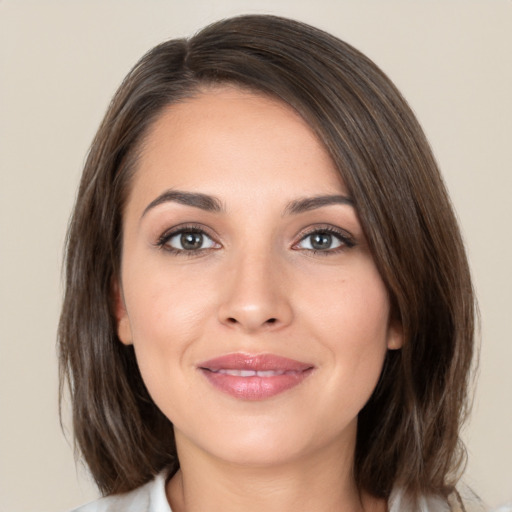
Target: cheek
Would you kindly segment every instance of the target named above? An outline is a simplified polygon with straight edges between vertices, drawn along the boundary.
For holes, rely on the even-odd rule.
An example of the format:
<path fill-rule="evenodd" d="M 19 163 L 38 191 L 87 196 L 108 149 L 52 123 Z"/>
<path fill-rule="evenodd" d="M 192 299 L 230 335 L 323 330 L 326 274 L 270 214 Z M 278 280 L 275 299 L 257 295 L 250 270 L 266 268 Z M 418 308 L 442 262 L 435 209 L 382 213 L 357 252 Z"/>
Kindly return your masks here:
<path fill-rule="evenodd" d="M 300 294 L 308 299 L 303 304 L 303 314 L 309 316 L 312 323 L 322 330 L 329 339 L 343 340 L 354 348 L 362 350 L 381 344 L 386 339 L 389 321 L 389 300 L 387 291 L 373 263 L 370 260 L 345 271 L 340 271 L 338 275 L 315 276 L 316 280 L 306 285 L 308 292 L 304 289 Z"/>
<path fill-rule="evenodd" d="M 191 272 L 187 269 L 169 269 L 165 260 L 161 263 L 156 264 L 149 268 L 140 267 L 126 279 L 125 296 L 127 309 L 132 327 L 135 342 L 146 343 L 157 341 L 162 337 L 169 340 L 175 337 L 179 339 L 188 336 L 194 336 L 194 331 L 201 326 L 200 320 L 211 307 L 211 295 L 205 288 L 205 284 L 208 280 L 201 276 L 201 272 Z"/>
<path fill-rule="evenodd" d="M 207 318 L 212 318 L 213 311 L 211 296 L 205 289 L 199 290 L 197 280 L 185 272 L 180 273 L 175 271 L 171 273 L 168 269 L 160 268 L 158 272 L 145 269 L 126 280 L 125 299 L 131 327 L 133 344 L 141 373 L 150 392 L 158 388 L 161 382 L 176 374 L 177 369 L 186 361 L 190 349 L 202 336 L 207 326 Z"/>
<path fill-rule="evenodd" d="M 371 394 L 379 378 L 386 353 L 389 333 L 389 301 L 387 291 L 373 264 L 368 264 L 340 278 L 327 280 L 324 287 L 318 286 L 309 303 L 309 307 L 304 306 L 304 316 L 309 308 L 309 327 L 329 354 L 329 363 L 335 368 L 329 385 L 334 395 L 352 396 L 355 409 L 362 407 Z"/>

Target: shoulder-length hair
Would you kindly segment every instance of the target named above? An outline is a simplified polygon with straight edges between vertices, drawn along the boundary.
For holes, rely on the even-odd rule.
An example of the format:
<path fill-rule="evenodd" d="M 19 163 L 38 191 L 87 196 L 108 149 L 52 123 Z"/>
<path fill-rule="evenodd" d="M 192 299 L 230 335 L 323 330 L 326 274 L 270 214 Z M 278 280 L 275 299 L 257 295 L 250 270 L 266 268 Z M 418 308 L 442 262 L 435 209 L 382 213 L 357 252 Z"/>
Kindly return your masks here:
<path fill-rule="evenodd" d="M 113 99 L 88 154 L 67 238 L 65 294 L 59 329 L 61 396 L 66 379 L 71 393 L 75 441 L 101 491 L 106 494 L 130 490 L 146 482 L 165 467 L 172 472 L 179 468 L 173 437 L 173 426 L 152 401 L 141 378 L 132 347 L 123 345 L 117 337 L 112 301 L 112 285 L 120 274 L 122 212 L 145 133 L 165 107 L 215 84 L 232 84 L 278 98 L 293 107 L 311 126 L 330 154 L 352 197 L 376 264 L 389 292 L 394 320 L 401 323 L 406 341 L 400 350 L 388 352 L 377 388 L 359 416 L 354 473 L 359 487 L 378 497 L 388 497 L 396 484 L 412 494 L 451 492 L 465 455 L 459 440 L 459 427 L 465 415 L 473 345 L 475 305 L 466 256 L 452 208 L 429 145 L 413 113 L 390 80 L 370 59 L 339 39 L 303 23 L 271 16 L 250 15 L 220 21 L 204 29 L 191 38 L 170 40 L 149 51 L 128 74 Z"/>

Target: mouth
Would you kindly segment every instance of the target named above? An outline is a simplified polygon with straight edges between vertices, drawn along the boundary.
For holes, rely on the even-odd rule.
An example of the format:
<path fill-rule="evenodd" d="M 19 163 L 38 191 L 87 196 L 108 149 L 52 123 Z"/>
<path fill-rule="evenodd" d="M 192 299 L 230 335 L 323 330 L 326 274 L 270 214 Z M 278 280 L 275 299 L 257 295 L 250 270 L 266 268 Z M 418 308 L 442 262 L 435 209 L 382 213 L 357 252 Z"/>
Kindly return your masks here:
<path fill-rule="evenodd" d="M 234 353 L 209 360 L 199 364 L 198 368 L 213 387 L 236 398 L 244 400 L 262 400 L 273 397 L 302 383 L 313 371 L 314 365 L 271 354 L 250 355 L 239 353 Z"/>

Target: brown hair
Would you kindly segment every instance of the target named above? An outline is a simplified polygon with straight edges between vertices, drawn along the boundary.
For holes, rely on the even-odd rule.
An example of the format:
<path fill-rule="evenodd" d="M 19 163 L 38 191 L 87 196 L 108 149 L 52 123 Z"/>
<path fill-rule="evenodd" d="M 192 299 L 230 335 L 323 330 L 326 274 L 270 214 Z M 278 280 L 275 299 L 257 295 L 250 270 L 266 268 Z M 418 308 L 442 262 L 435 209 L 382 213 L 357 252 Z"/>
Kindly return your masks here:
<path fill-rule="evenodd" d="M 66 378 L 71 392 L 75 440 L 101 491 L 108 494 L 133 489 L 167 466 L 171 472 L 178 468 L 172 425 L 153 403 L 140 376 L 132 347 L 119 343 L 112 308 L 112 284 L 119 274 L 122 211 L 143 137 L 163 108 L 212 84 L 230 83 L 282 99 L 300 113 L 327 147 L 353 198 L 376 263 L 390 294 L 394 318 L 402 324 L 406 341 L 401 350 L 388 352 L 378 386 L 359 416 L 355 464 L 356 481 L 361 488 L 379 497 L 388 497 L 394 484 L 413 494 L 451 492 L 464 456 L 459 439 L 460 425 L 466 411 L 468 379 L 473 350 L 475 304 L 466 258 L 457 224 L 433 155 L 418 122 L 397 89 L 375 64 L 351 46 L 326 33 L 302 23 L 276 17 L 254 15 L 224 20 L 207 27 L 191 38 L 167 41 L 148 52 L 127 76 L 112 101 L 89 152 L 68 234 L 65 295 L 59 330 L 61 389 Z"/>

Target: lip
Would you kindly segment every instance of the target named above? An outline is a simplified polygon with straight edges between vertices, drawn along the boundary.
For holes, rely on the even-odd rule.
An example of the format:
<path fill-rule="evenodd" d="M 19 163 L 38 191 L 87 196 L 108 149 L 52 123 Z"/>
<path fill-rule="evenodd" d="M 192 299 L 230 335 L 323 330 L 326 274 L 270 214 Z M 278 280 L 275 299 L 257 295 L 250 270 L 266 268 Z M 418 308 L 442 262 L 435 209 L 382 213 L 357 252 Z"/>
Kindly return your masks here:
<path fill-rule="evenodd" d="M 246 400 L 262 400 L 273 397 L 298 385 L 312 373 L 315 365 L 272 354 L 262 354 L 254 355 L 239 353 L 233 353 L 205 361 L 199 364 L 198 368 L 207 379 L 215 388 L 236 398 Z"/>

